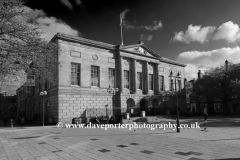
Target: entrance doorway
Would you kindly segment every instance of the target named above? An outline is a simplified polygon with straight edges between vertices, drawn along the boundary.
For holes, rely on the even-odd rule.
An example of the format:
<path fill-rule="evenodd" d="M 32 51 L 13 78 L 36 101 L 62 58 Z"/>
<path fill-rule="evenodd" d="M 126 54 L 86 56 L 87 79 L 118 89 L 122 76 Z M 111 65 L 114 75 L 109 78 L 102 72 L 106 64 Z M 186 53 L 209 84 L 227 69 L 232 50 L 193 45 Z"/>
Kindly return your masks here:
<path fill-rule="evenodd" d="M 127 113 L 131 113 L 131 109 L 134 109 L 135 107 L 135 101 L 131 98 L 130 97 L 127 101 Z"/>
<path fill-rule="evenodd" d="M 140 111 L 147 111 L 148 107 L 148 101 L 146 99 L 142 99 L 140 102 Z"/>

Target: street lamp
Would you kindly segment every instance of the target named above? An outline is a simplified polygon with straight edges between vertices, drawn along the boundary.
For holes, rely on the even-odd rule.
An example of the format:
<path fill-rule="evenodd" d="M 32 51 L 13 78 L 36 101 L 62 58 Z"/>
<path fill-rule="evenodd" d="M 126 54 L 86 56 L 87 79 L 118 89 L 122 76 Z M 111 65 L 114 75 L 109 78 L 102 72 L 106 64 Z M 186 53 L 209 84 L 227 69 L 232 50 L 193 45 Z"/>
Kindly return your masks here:
<path fill-rule="evenodd" d="M 177 132 L 180 132 L 179 115 L 179 111 L 178 102 L 177 92 L 178 92 L 175 88 L 175 90 L 176 94 L 175 92 L 176 96 L 176 103 L 177 117 L 176 121 L 177 125 Z M 179 71 L 177 75 L 173 75 L 172 70 L 169 76 L 170 79 L 174 81 L 174 80 L 177 81 L 178 81 L 182 78 L 180 72 L 179 74 Z M 174 93 L 174 90 L 173 91 Z"/>
<path fill-rule="evenodd" d="M 107 91 L 109 94 L 113 94 L 114 97 L 115 93 L 119 91 L 119 89 L 117 88 L 112 88 L 109 84 L 109 89 L 108 87 Z M 106 113 L 107 111 L 107 106 L 106 108 Z M 108 113 L 105 114 L 108 116 Z M 114 107 L 113 105 L 113 109 L 114 111 Z"/>
<path fill-rule="evenodd" d="M 42 107 L 43 115 L 42 113 L 43 117 L 43 119 L 42 123 L 44 127 L 44 95 L 45 97 L 47 95 L 47 91 L 42 91 L 44 92 L 40 92 L 40 96 L 42 96 L 43 98 Z"/>

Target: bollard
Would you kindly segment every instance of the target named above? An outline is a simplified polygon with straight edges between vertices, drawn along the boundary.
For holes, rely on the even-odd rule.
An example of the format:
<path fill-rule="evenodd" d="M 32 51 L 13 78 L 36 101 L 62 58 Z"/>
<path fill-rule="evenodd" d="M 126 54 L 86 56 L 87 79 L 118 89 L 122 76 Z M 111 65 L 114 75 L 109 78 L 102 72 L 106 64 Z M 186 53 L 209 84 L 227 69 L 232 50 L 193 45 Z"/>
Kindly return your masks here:
<path fill-rule="evenodd" d="M 11 128 L 13 128 L 13 119 L 11 119 Z"/>

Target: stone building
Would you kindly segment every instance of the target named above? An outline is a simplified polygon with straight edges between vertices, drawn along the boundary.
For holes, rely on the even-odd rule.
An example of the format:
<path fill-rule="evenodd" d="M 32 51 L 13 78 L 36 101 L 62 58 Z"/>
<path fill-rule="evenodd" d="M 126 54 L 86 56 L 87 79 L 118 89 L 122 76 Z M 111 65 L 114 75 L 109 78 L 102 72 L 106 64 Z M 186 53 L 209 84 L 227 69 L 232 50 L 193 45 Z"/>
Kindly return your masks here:
<path fill-rule="evenodd" d="M 28 87 L 31 95 L 28 100 L 22 99 L 19 103 L 28 107 L 20 107 L 19 111 L 25 115 L 31 118 L 35 116 L 40 119 L 44 110 L 46 119 L 53 118 L 54 122 L 62 122 L 69 123 L 75 117 L 89 117 L 114 114 L 117 115 L 128 112 L 132 114 L 137 114 L 141 111 L 146 111 L 146 115 L 163 114 L 168 110 L 173 113 L 176 111 L 176 97 L 170 97 L 164 101 L 162 94 L 166 91 L 179 91 L 179 102 L 180 112 L 186 110 L 186 99 L 183 91 L 185 73 L 183 68 L 187 65 L 162 57 L 153 51 L 140 41 L 138 44 L 124 46 L 120 45 L 114 45 L 91 40 L 85 38 L 72 36 L 60 33 L 57 33 L 51 41 L 56 42 L 59 48 L 58 59 L 60 65 L 57 69 L 57 84 L 51 84 L 42 80 L 40 76 L 35 77 L 35 87 Z M 171 72 L 175 75 L 179 73 L 182 78 L 179 82 L 168 78 Z M 107 92 L 108 86 L 119 89 L 114 95 Z M 45 90 L 49 93 L 44 98 L 39 96 L 39 92 Z M 18 89 L 17 93 L 20 93 L 26 86 Z"/>

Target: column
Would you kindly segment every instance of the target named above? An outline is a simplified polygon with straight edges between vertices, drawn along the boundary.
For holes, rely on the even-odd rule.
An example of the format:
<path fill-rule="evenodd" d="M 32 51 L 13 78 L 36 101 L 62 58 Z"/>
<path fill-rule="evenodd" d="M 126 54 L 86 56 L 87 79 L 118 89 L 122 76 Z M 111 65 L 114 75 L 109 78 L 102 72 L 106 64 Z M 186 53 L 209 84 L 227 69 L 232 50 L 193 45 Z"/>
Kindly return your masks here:
<path fill-rule="evenodd" d="M 137 91 L 137 82 L 136 84 L 137 80 L 137 70 L 136 66 L 137 68 L 136 63 L 136 59 L 134 59 L 132 60 L 133 64 L 132 66 L 133 72 L 132 71 L 133 75 L 133 93 L 135 94 Z"/>
<path fill-rule="evenodd" d="M 148 94 L 149 90 L 149 75 L 148 68 L 149 70 L 149 65 L 147 61 L 144 61 L 143 64 L 143 94 Z"/>
<path fill-rule="evenodd" d="M 154 94 L 159 94 L 160 91 L 159 88 L 160 90 L 159 85 L 159 64 L 155 64 L 154 67 Z"/>
<path fill-rule="evenodd" d="M 119 92 L 122 92 L 123 90 L 123 85 L 124 81 L 123 79 L 124 77 L 123 72 L 122 61 L 123 63 L 123 58 L 124 57 L 120 56 L 120 51 L 118 50 L 116 54 L 115 63 L 116 80 L 116 86 L 119 90 Z"/>
<path fill-rule="evenodd" d="M 124 71 L 122 66 L 123 64 L 122 65 L 123 61 L 123 57 L 119 57 L 119 72 L 120 70 L 119 78 L 120 84 L 119 91 L 122 92 L 124 87 Z"/>

